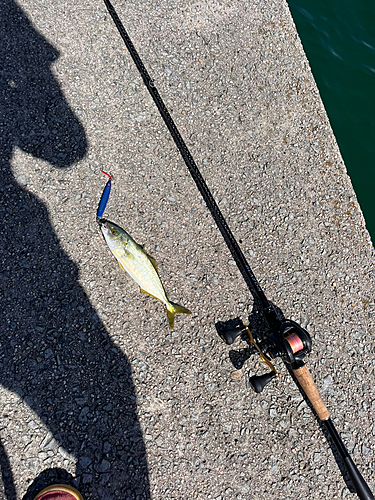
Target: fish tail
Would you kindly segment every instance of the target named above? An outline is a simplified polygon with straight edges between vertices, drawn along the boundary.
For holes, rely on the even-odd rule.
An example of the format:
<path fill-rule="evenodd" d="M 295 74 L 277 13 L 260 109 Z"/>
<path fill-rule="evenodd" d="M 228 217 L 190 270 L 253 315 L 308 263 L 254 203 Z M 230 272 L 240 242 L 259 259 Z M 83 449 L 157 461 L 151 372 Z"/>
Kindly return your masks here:
<path fill-rule="evenodd" d="M 166 305 L 167 310 L 167 314 L 169 325 L 172 330 L 174 329 L 174 324 L 175 314 L 179 313 L 182 314 L 191 314 L 191 311 L 190 311 L 186 308 L 180 305 L 170 302 Z"/>

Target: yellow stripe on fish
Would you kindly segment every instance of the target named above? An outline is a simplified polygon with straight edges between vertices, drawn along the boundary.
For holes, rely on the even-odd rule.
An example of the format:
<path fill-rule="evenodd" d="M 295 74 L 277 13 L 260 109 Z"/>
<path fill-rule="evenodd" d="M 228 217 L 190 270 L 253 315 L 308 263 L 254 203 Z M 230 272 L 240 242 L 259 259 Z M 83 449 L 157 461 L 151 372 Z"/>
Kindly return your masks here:
<path fill-rule="evenodd" d="M 112 222 L 106 221 L 101 222 L 101 231 L 110 250 L 117 260 L 121 268 L 127 272 L 134 281 L 139 285 L 142 292 L 151 296 L 164 303 L 166 307 L 168 320 L 171 330 L 174 328 L 174 319 L 176 313 L 192 314 L 189 310 L 168 300 L 164 288 L 158 275 L 156 262 L 121 228 Z"/>

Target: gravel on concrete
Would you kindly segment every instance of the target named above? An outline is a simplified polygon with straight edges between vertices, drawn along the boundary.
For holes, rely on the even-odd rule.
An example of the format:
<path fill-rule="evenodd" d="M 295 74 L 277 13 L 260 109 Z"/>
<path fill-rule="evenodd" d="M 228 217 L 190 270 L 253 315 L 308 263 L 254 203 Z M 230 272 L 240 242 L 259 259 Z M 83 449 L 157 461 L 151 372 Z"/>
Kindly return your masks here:
<path fill-rule="evenodd" d="M 35 491 L 53 481 L 73 481 L 87 500 L 194 499 L 231 500 L 356 499 L 342 475 L 321 428 L 282 364 L 276 363 L 284 376 L 257 395 L 249 389 L 247 375 L 266 371 L 255 355 L 238 366 L 235 351 L 247 349 L 244 340 L 229 348 L 218 337 L 214 323 L 239 317 L 246 322 L 253 309 L 253 300 L 101 1 L 2 0 L 0 7 L 1 58 L 0 111 L 0 149 L 2 216 L 0 247 L 1 340 L 0 349 L 0 460 L 7 500 L 32 499 Z M 267 296 L 288 317 L 300 322 L 313 336 L 313 350 L 307 363 L 348 449 L 372 489 L 375 485 L 374 300 L 374 248 L 286 3 L 281 0 L 117 1 L 113 3 Z M 141 294 L 136 284 L 120 269 L 107 248 L 94 219 L 97 205 L 106 180 L 99 170 L 111 171 L 114 181 L 106 216 L 121 226 L 156 259 L 169 298 L 189 308 L 193 315 L 176 317 L 176 330 L 170 332 L 163 304 Z"/>

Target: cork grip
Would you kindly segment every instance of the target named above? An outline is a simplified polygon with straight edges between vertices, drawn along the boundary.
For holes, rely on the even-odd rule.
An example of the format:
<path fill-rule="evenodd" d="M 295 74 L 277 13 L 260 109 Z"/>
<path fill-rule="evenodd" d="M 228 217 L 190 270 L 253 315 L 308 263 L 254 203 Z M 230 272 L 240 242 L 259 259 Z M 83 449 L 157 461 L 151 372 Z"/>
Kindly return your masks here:
<path fill-rule="evenodd" d="M 322 400 L 314 383 L 308 368 L 305 365 L 300 368 L 293 370 L 293 372 L 298 382 L 312 405 L 320 420 L 324 420 L 328 419 L 330 415 Z"/>

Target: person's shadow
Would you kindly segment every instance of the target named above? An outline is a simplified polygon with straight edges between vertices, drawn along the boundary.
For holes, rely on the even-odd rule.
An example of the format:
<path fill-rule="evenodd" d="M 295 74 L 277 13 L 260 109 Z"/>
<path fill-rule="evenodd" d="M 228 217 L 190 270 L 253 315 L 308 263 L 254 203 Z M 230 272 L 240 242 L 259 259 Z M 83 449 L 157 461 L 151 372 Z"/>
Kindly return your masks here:
<path fill-rule="evenodd" d="M 1 210 L 0 243 L 0 385 L 22 397 L 51 431 L 40 444 L 40 452 L 46 456 L 60 454 L 62 464 L 66 451 L 77 459 L 75 483 L 86 499 L 149 499 L 148 473 L 144 443 L 136 412 L 136 400 L 129 363 L 125 354 L 113 344 L 79 283 L 77 266 L 62 250 L 54 234 L 45 206 L 17 182 L 13 175 L 10 163 L 15 146 L 59 168 L 68 167 L 83 157 L 87 148 L 84 130 L 67 103 L 51 71 L 51 65 L 59 54 L 35 29 L 14 0 L 1 0 L 0 5 L 0 166 L 1 170 L 0 189 Z M 13 500 L 16 495 L 8 451 L 5 444 L 0 445 L 0 464 L 5 482 L 6 500 Z M 68 474 L 51 468 L 48 474 L 44 471 L 41 477 L 49 482 L 69 480 Z M 37 477 L 25 498 L 33 495 L 36 488 L 43 485 Z M 33 465 L 38 472 L 46 468 L 42 461 Z M 3 425 L 2 434 L 6 436 Z"/>

